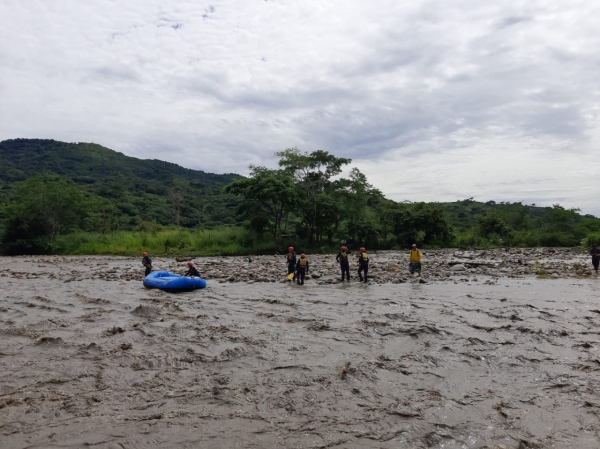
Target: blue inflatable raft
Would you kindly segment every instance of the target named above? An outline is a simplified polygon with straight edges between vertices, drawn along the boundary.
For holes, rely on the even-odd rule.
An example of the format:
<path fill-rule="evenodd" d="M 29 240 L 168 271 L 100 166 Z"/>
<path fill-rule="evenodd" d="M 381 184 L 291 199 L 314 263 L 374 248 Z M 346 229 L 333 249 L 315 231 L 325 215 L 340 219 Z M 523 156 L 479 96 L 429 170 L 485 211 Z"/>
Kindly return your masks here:
<path fill-rule="evenodd" d="M 151 272 L 144 280 L 143 285 L 147 288 L 156 288 L 172 292 L 192 291 L 192 290 L 204 288 L 206 287 L 206 282 L 204 279 L 197 277 L 187 277 L 164 271 Z"/>

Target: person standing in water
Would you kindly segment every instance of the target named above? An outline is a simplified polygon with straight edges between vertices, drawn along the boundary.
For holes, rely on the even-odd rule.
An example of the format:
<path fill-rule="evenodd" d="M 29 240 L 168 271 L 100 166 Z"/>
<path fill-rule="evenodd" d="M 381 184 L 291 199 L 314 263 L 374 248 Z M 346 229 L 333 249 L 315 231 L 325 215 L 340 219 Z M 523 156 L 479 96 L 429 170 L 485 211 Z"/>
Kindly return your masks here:
<path fill-rule="evenodd" d="M 346 276 L 348 282 L 350 282 L 349 260 L 348 257 L 350 254 L 346 246 L 342 246 L 340 251 L 336 257 L 336 260 L 340 265 L 342 277 L 341 276 L 341 281 L 344 282 Z"/>
<path fill-rule="evenodd" d="M 592 258 L 592 264 L 594 268 L 596 275 L 598 275 L 600 260 L 600 249 L 598 249 L 597 245 L 593 245 L 591 250 L 589 252 Z"/>
<path fill-rule="evenodd" d="M 147 252 L 143 252 L 143 254 L 142 265 L 146 268 L 145 271 L 145 276 L 148 276 L 152 271 L 152 261 L 149 257 Z"/>
<path fill-rule="evenodd" d="M 416 244 L 413 244 L 412 247 L 409 258 L 409 270 L 411 275 L 417 272 L 419 277 L 421 274 L 421 253 Z"/>
<path fill-rule="evenodd" d="M 187 261 L 188 270 L 184 275 L 184 276 L 189 277 L 200 277 L 200 274 L 191 261 L 189 261 L 188 263 Z"/>
<path fill-rule="evenodd" d="M 290 246 L 288 249 L 288 253 L 287 253 L 286 257 L 288 268 L 288 277 L 290 274 L 294 274 L 293 278 L 291 279 L 292 283 L 296 278 L 296 265 L 297 261 L 296 254 L 293 247 Z"/>
<path fill-rule="evenodd" d="M 359 268 L 358 267 L 359 282 L 363 282 L 363 277 L 362 273 L 364 272 L 364 283 L 367 283 L 368 270 L 369 266 L 369 260 L 368 255 L 364 247 L 360 247 L 360 252 L 357 260 Z"/>
<path fill-rule="evenodd" d="M 297 263 L 296 268 L 296 277 L 298 285 L 304 285 L 305 277 L 309 270 L 309 263 L 307 259 L 305 254 L 301 254 L 300 258 Z"/>

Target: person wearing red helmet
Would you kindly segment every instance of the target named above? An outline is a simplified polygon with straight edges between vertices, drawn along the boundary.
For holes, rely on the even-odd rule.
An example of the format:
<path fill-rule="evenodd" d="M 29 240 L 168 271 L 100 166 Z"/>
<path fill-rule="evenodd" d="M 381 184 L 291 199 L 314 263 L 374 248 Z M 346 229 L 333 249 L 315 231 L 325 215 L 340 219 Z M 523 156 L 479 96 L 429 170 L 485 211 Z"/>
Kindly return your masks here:
<path fill-rule="evenodd" d="M 294 252 L 294 248 L 290 246 L 288 249 L 288 253 L 287 253 L 286 257 L 288 268 L 288 276 L 293 273 L 293 276 L 291 280 L 293 282 L 296 278 L 296 266 L 297 262 L 296 253 Z"/>
<path fill-rule="evenodd" d="M 351 253 L 348 250 L 346 246 L 342 246 L 340 252 L 336 255 L 336 260 L 340 265 L 342 276 L 341 280 L 343 283 L 346 277 L 348 282 L 350 282 L 349 260 L 348 257 Z"/>
<path fill-rule="evenodd" d="M 143 252 L 143 254 L 142 265 L 146 268 L 145 271 L 145 276 L 148 276 L 152 271 L 152 261 L 149 257 L 147 252 Z"/>
<path fill-rule="evenodd" d="M 358 264 L 359 268 L 358 269 L 359 281 L 363 283 L 363 278 L 362 274 L 364 271 L 364 283 L 367 283 L 368 268 L 369 260 L 368 256 L 364 247 L 361 247 L 359 251 L 360 251 L 358 258 Z"/>
<path fill-rule="evenodd" d="M 191 261 L 189 261 L 188 263 L 187 261 L 188 270 L 184 275 L 184 276 L 191 277 L 200 277 L 200 274 Z"/>
<path fill-rule="evenodd" d="M 305 276 L 309 270 L 309 263 L 307 258 L 305 254 L 301 254 L 300 258 L 298 260 L 296 267 L 296 277 L 298 285 L 304 285 Z"/>

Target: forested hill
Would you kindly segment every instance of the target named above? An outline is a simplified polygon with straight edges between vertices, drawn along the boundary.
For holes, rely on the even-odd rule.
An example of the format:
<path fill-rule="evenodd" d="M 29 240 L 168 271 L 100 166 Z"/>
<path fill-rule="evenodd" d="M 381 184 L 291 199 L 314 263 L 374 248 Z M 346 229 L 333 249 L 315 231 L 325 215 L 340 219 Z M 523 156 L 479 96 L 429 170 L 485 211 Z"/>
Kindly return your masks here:
<path fill-rule="evenodd" d="M 476 247 L 502 246 L 572 246 L 600 241 L 600 219 L 581 215 L 577 209 L 566 209 L 556 203 L 553 207 L 538 207 L 517 202 L 483 203 L 470 199 L 449 203 L 397 202 L 387 199 L 355 166 L 346 178 L 337 177 L 351 161 L 323 151 L 303 152 L 295 148 L 276 153 L 279 168 L 253 167 L 248 177 L 231 174 L 221 175 L 205 173 L 162 161 L 135 159 L 96 144 L 59 142 L 51 140 L 17 139 L 0 142 L 0 252 L 5 254 L 78 253 L 134 254 L 146 249 L 167 253 L 173 249 L 204 254 L 248 254 L 283 246 L 283 235 L 295 246 L 322 251 L 337 247 L 341 241 L 376 249 L 402 248 L 410 245 Z"/>
<path fill-rule="evenodd" d="M 184 168 L 179 165 L 162 161 L 136 159 L 93 143 L 68 143 L 51 140 L 33 139 L 15 139 L 0 142 L 0 186 L 5 194 L 9 195 L 14 184 L 37 175 L 51 174 L 72 180 L 79 187 L 90 193 L 111 201 L 123 213 L 124 226 L 133 226 L 140 220 L 149 220 L 165 225 L 173 223 L 173 212 L 169 199 L 169 193 L 182 196 L 180 216 L 182 226 L 233 224 L 237 223 L 236 212 L 239 201 L 235 196 L 222 194 L 222 188 L 241 176 L 233 174 L 213 174 Z"/>

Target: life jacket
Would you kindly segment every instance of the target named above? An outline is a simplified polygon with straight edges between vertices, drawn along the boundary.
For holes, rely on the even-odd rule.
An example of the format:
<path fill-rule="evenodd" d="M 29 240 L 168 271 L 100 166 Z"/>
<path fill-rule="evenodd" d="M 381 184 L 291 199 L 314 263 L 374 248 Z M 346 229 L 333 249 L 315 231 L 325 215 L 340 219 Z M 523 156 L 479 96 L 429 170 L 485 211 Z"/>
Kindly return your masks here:
<path fill-rule="evenodd" d="M 419 250 L 417 249 L 411 249 L 411 251 L 409 259 L 410 262 L 420 262 L 421 260 L 421 254 Z"/>
<path fill-rule="evenodd" d="M 348 255 L 347 256 L 347 252 L 342 252 L 340 253 L 340 257 L 342 260 L 346 260 Z"/>
<path fill-rule="evenodd" d="M 294 253 L 288 253 L 287 256 L 288 261 L 291 261 L 295 259 L 295 257 Z"/>
<path fill-rule="evenodd" d="M 300 259 L 299 264 L 301 268 L 305 268 L 307 265 L 307 259 Z"/>
<path fill-rule="evenodd" d="M 361 262 L 365 263 L 368 262 L 368 256 L 366 252 L 363 252 L 361 255 Z"/>

